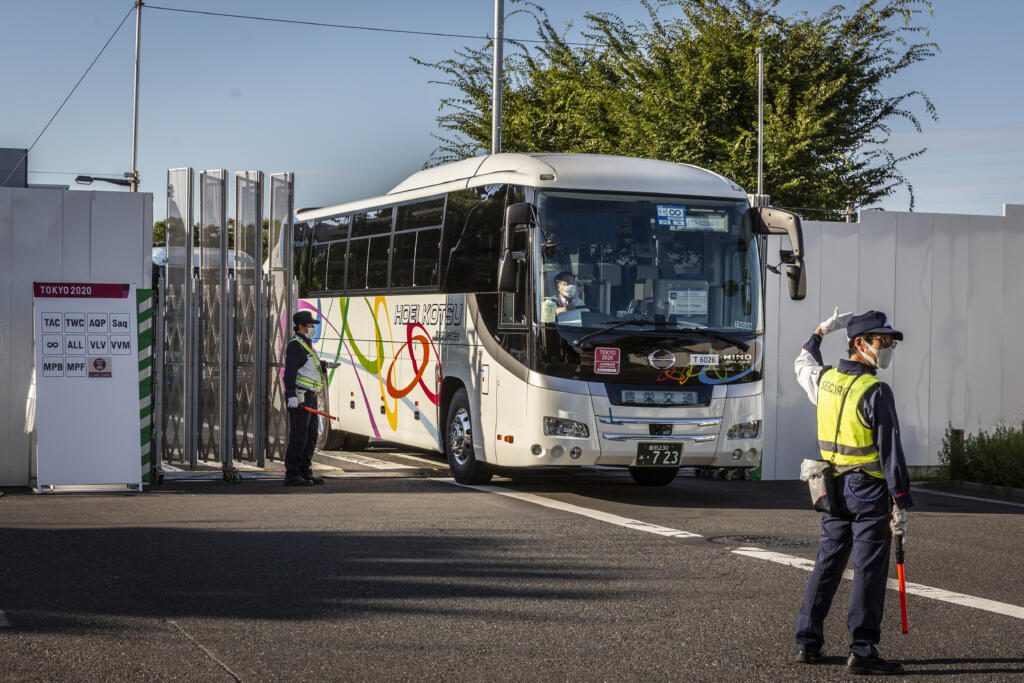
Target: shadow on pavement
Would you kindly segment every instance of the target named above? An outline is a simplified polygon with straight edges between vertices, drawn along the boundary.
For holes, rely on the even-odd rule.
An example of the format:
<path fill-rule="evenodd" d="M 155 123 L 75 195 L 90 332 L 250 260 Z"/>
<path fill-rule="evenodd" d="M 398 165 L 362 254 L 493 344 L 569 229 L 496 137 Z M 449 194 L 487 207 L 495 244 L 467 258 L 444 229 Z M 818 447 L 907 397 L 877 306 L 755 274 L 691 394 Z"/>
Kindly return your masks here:
<path fill-rule="evenodd" d="M 942 658 L 938 659 L 905 659 L 900 661 L 907 667 L 945 665 L 959 668 L 905 669 L 903 673 L 909 676 L 938 676 L 996 674 L 1013 674 L 1024 675 L 1024 658 Z M 981 665 L 983 668 L 976 668 L 969 665 Z M 1017 665 L 995 667 L 990 665 Z"/>
<path fill-rule="evenodd" d="M 534 558 L 524 566 L 521 557 L 530 553 L 530 537 L 494 533 L 487 538 L 443 533 L 405 534 L 317 531 L 244 531 L 130 526 L 115 528 L 0 528 L 0 598 L 15 631 L 88 633 L 100 616 L 132 616 L 163 619 L 203 617 L 273 620 L 357 619 L 372 614 L 450 614 L 485 617 L 490 621 L 545 620 L 547 607 L 558 601 L 576 602 L 612 597 L 616 590 L 607 588 L 610 579 L 622 570 L 599 564 L 581 568 L 561 557 Z M 537 608 L 509 609 L 510 602 Z"/>

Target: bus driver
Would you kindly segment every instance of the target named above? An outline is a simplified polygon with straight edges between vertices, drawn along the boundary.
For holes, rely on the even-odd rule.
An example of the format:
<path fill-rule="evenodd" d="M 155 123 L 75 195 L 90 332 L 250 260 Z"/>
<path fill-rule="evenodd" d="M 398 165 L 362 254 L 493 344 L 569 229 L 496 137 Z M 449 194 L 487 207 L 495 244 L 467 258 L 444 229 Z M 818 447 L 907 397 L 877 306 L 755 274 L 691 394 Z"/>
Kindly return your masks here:
<path fill-rule="evenodd" d="M 555 304 L 555 310 L 556 314 L 560 314 L 568 310 L 573 310 L 584 303 L 578 298 L 576 280 L 572 272 L 568 271 L 562 271 L 555 276 L 555 284 L 558 292 L 552 299 Z"/>

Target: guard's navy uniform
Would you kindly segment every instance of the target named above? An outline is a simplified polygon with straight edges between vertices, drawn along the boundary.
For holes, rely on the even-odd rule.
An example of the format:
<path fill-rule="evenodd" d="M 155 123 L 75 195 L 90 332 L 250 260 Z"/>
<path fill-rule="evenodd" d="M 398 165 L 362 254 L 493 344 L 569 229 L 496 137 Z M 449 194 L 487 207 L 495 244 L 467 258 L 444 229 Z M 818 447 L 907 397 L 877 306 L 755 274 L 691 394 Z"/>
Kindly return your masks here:
<path fill-rule="evenodd" d="M 799 651 L 821 652 L 824 642 L 823 624 L 849 558 L 852 553 L 854 577 L 850 598 L 848 625 L 851 641 L 848 651 L 860 657 L 877 657 L 889 565 L 890 532 L 889 521 L 893 502 L 902 509 L 912 506 L 909 475 L 900 439 L 899 427 L 892 390 L 885 382 L 878 381 L 866 391 L 856 408 L 861 422 L 871 430 L 883 479 L 857 470 L 836 479 L 837 509 L 835 514 L 823 514 L 819 550 L 797 619 L 796 638 Z M 821 336 L 814 335 L 802 350 L 795 364 L 798 378 L 812 400 L 824 370 L 820 350 Z M 863 363 L 842 359 L 836 369 L 844 375 L 875 374 L 874 369 Z"/>
<path fill-rule="evenodd" d="M 317 392 L 323 385 L 323 367 L 312 348 L 312 341 L 297 332 L 286 348 L 284 379 L 285 398 L 298 397 L 299 407 L 289 409 L 289 438 L 285 457 L 286 479 L 296 477 L 311 478 L 311 463 L 318 437 L 319 417 L 304 409 L 303 405 L 318 410 Z"/>

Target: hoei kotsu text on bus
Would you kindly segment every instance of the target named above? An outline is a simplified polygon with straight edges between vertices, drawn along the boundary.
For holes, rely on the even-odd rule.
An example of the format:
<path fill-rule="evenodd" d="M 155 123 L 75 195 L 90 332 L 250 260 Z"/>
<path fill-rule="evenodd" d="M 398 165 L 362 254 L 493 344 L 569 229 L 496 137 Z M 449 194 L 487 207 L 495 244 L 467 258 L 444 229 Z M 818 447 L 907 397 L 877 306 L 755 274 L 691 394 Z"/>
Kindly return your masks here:
<path fill-rule="evenodd" d="M 800 220 L 787 210 L 750 207 L 743 189 L 715 173 L 688 165 L 633 158 L 575 154 L 499 154 L 465 160 L 417 172 L 384 196 L 331 207 L 297 211 L 292 239 L 300 309 L 310 309 L 324 320 L 314 341 L 320 357 L 341 364 L 329 372 L 324 405 L 338 420 L 321 423 L 320 448 L 359 450 L 373 438 L 445 452 L 454 478 L 462 483 L 485 483 L 497 468 L 622 466 L 642 485 L 668 485 L 682 466 L 745 472 L 759 466 L 763 444 L 764 388 L 764 292 L 766 235 L 788 234 L 790 250 L 780 252 L 793 299 L 803 298 L 804 278 Z"/>

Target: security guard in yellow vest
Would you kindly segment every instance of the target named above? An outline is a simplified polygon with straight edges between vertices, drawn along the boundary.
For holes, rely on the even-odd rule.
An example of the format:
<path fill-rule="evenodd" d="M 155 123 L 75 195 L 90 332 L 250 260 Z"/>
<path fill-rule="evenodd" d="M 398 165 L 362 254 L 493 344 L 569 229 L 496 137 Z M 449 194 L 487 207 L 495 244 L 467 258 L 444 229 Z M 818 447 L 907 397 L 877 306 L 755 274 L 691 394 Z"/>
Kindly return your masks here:
<path fill-rule="evenodd" d="M 315 318 L 309 310 L 301 310 L 294 314 L 293 319 L 295 334 L 286 348 L 284 375 L 283 379 L 289 417 L 289 436 L 285 459 L 286 474 L 284 482 L 285 486 L 311 486 L 324 483 L 323 478 L 315 476 L 311 469 L 312 458 L 319 433 L 319 417 L 304 408 L 318 409 L 317 392 L 326 385 L 325 371 L 329 364 L 320 361 L 312 347 L 315 328 L 321 321 Z"/>
<path fill-rule="evenodd" d="M 883 312 L 869 311 L 861 315 L 839 314 L 837 308 L 832 316 L 820 324 L 794 363 L 798 381 L 817 408 L 817 438 L 820 457 L 848 471 L 836 478 L 836 512 L 823 514 L 819 550 L 796 621 L 797 661 L 813 665 L 824 657 L 824 622 L 852 552 L 854 573 L 847 623 L 850 635 L 848 669 L 855 674 L 900 674 L 901 664 L 883 659 L 877 654 L 889 566 L 890 532 L 903 536 L 906 531 L 906 509 L 912 505 L 909 476 L 902 447 L 892 388 L 875 376 L 877 370 L 889 367 L 897 343 L 904 335 L 892 328 Z M 846 326 L 849 356 L 833 368 L 823 366 L 820 347 L 823 336 Z"/>

